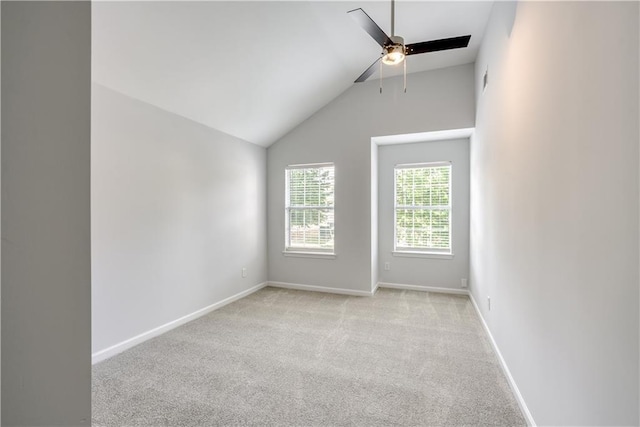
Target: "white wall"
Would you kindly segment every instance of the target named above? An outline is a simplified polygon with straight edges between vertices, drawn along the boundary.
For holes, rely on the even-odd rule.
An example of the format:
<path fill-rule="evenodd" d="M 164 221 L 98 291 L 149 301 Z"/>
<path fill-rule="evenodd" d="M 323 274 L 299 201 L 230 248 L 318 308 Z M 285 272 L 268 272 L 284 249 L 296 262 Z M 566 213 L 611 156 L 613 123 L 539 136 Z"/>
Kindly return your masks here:
<path fill-rule="evenodd" d="M 457 289 L 461 289 L 461 279 L 468 278 L 469 266 L 469 139 L 463 139 L 381 146 L 378 150 L 379 194 L 378 216 L 379 220 L 379 267 L 380 282 Z M 394 168 L 397 164 L 432 162 L 452 161 L 452 245 L 453 259 L 444 259 L 422 258 L 392 255 L 394 248 Z M 391 270 L 385 271 L 384 265 L 388 261 Z"/>
<path fill-rule="evenodd" d="M 370 292 L 374 273 L 372 246 L 376 247 L 371 224 L 372 152 L 371 137 L 377 136 L 472 127 L 474 122 L 474 98 L 473 65 L 460 66 L 408 75 L 408 93 L 402 93 L 402 78 L 384 79 L 384 93 L 379 95 L 378 80 L 355 85 L 268 149 L 268 189 L 269 277 L 271 281 L 330 287 L 350 290 Z M 284 169 L 288 164 L 334 162 L 336 167 L 335 238 L 336 260 L 283 257 L 284 241 Z"/>
<path fill-rule="evenodd" d="M 90 308 L 90 154 L 91 2 L 2 2 L 2 227 L 2 425 L 66 425 L 89 425 L 91 420 Z"/>
<path fill-rule="evenodd" d="M 120 94 L 97 84 L 93 84 L 92 117 L 92 287 L 92 349 L 94 353 L 189 314 L 262 283 L 267 280 L 266 245 L 266 149 L 246 142 Z M 247 267 L 247 277 L 242 279 L 241 270 Z"/>
<path fill-rule="evenodd" d="M 477 101 L 477 128 L 471 144 L 471 290 L 535 421 L 541 425 L 638 425 L 638 408 L 639 274 L 638 270 L 639 132 L 638 2 L 521 2 L 515 11 L 513 4 L 496 2 L 476 65 Z M 482 94 L 482 75 L 488 66 L 490 84 Z M 491 296 L 491 312 L 487 308 L 486 297 Z"/>

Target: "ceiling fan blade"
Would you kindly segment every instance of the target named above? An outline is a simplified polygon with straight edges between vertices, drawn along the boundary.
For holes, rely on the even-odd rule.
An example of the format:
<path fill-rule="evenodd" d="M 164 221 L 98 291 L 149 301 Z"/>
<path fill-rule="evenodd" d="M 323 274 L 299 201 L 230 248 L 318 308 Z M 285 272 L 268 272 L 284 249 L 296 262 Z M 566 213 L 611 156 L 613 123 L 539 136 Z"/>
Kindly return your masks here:
<path fill-rule="evenodd" d="M 383 30 L 375 23 L 363 9 L 359 8 L 346 12 L 382 47 L 393 43 Z"/>
<path fill-rule="evenodd" d="M 364 71 L 354 82 L 355 83 L 363 82 L 375 72 L 376 68 L 377 65 L 381 58 L 379 58 Z"/>
<path fill-rule="evenodd" d="M 450 38 L 434 40 L 411 44 L 406 45 L 406 55 L 411 55 L 431 52 L 454 49 L 467 47 L 471 38 L 470 34 L 465 36 L 462 36 Z"/>

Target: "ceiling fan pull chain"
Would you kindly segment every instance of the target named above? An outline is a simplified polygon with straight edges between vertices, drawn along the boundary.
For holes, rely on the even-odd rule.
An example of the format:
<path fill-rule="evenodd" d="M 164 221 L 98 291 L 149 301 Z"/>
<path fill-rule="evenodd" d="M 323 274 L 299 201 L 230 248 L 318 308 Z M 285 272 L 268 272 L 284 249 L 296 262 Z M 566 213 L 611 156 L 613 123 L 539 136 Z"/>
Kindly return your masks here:
<path fill-rule="evenodd" d="M 382 81 L 383 75 L 382 77 L 383 71 L 383 64 L 381 60 L 380 62 L 380 74 L 379 72 L 380 78 L 379 80 L 380 84 L 380 94 L 382 94 Z"/>
<path fill-rule="evenodd" d="M 404 61 L 403 60 L 404 66 L 404 93 L 408 92 L 407 91 L 407 62 L 406 57 Z"/>

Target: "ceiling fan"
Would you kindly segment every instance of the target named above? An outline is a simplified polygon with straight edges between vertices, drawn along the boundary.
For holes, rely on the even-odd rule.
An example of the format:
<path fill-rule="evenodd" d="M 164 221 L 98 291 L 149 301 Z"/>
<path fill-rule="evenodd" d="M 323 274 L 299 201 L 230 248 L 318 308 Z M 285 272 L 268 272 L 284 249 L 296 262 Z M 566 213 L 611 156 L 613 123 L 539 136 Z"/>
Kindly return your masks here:
<path fill-rule="evenodd" d="M 472 36 L 468 35 L 427 41 L 409 44 L 405 45 L 403 38 L 395 35 L 395 0 L 391 0 L 391 36 L 389 37 L 369 16 L 363 9 L 359 8 L 347 12 L 382 48 L 381 56 L 358 77 L 354 83 L 363 82 L 374 73 L 377 64 L 380 62 L 380 71 L 382 75 L 382 64 L 391 65 L 396 65 L 404 62 L 405 88 L 406 93 L 406 56 L 412 55 L 467 47 Z"/>

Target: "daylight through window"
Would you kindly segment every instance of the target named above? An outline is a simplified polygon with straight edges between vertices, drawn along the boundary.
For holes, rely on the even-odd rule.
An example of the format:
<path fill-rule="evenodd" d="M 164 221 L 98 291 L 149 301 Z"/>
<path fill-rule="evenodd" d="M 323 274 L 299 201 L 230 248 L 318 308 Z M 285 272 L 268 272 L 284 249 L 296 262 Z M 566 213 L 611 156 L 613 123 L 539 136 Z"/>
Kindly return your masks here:
<path fill-rule="evenodd" d="M 412 164 L 395 166 L 395 251 L 420 252 L 451 253 L 451 163 L 440 163 Z"/>
<path fill-rule="evenodd" d="M 324 252 L 334 253 L 334 164 L 315 164 L 313 165 L 305 165 L 289 166 L 286 170 L 286 200 L 285 213 L 286 223 L 285 250 L 290 251 Z"/>

